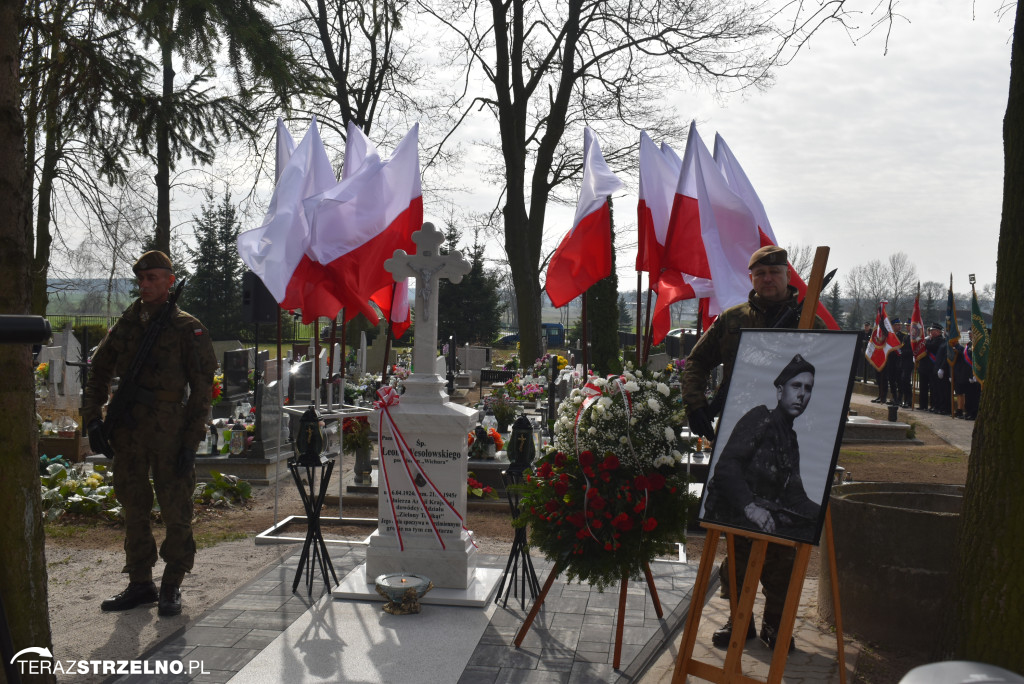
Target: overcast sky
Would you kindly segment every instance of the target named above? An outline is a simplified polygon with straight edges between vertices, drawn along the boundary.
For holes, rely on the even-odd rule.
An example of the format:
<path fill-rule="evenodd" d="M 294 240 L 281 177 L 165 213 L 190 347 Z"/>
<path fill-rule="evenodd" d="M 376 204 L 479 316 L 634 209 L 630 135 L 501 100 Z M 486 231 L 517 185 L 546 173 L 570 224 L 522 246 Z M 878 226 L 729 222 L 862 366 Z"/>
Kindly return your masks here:
<path fill-rule="evenodd" d="M 830 246 L 830 267 L 838 267 L 841 286 L 850 268 L 903 251 L 916 266 L 920 280 L 947 283 L 952 272 L 955 291 L 969 291 L 968 273 L 976 274 L 979 287 L 994 282 L 1002 192 L 1002 120 L 1006 106 L 1013 13 L 1000 21 L 996 15 L 999 0 L 935 0 L 931 2 L 897 5 L 908 17 L 896 20 L 885 55 L 885 30 L 876 31 L 856 44 L 838 27 L 823 29 L 792 63 L 777 71 L 775 85 L 765 92 L 747 91 L 716 102 L 713 98 L 682 91 L 674 103 L 681 121 L 696 119 L 702 139 L 712 149 L 716 131 L 723 135 L 757 189 L 781 245 Z M 636 178 L 622 177 L 631 189 L 615 196 L 621 243 L 635 244 Z M 551 207 L 545 233 L 545 253 L 553 249 L 571 224 L 574 209 Z M 618 260 L 622 290 L 635 283 L 635 247 L 620 246 Z M 497 199 L 478 187 L 468 201 L 479 211 L 490 209 Z"/>

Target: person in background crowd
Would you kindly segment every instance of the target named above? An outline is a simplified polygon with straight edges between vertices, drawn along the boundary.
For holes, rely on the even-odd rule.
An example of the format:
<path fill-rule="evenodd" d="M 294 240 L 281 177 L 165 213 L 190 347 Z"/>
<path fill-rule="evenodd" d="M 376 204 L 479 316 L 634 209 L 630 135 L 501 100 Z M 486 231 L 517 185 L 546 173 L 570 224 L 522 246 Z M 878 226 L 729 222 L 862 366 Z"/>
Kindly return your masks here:
<path fill-rule="evenodd" d="M 930 326 L 929 333 L 930 337 L 926 341 L 927 352 L 932 361 L 933 369 L 931 380 L 931 413 L 950 414 L 950 383 L 948 374 L 949 366 L 947 362 L 946 339 L 942 324 L 934 323 Z"/>
<path fill-rule="evenodd" d="M 914 358 L 913 347 L 910 334 L 908 328 L 908 324 L 905 323 L 900 326 L 902 330 L 900 334 L 902 344 L 900 358 L 900 369 L 898 381 L 901 403 L 901 407 L 907 409 L 912 408 L 912 378 L 914 366 Z"/>

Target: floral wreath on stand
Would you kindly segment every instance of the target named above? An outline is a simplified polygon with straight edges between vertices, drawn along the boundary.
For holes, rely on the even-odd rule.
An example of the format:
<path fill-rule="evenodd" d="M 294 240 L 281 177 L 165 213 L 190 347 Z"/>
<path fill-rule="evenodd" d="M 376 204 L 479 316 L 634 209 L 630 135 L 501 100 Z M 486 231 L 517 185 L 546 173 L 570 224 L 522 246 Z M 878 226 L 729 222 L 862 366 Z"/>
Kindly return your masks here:
<path fill-rule="evenodd" d="M 547 448 L 518 488 L 522 495 L 518 525 L 530 525 L 530 543 L 541 550 L 549 560 L 562 563 L 569 580 L 578 579 L 602 589 L 627 577 L 639 579 L 645 566 L 657 556 L 677 553 L 677 543 L 685 540 L 686 521 L 690 498 L 681 453 L 676 449 L 681 416 L 671 410 L 669 388 L 662 382 L 627 371 L 621 377 L 593 378 L 582 388 L 574 389 L 560 405 L 555 423 L 555 445 Z"/>

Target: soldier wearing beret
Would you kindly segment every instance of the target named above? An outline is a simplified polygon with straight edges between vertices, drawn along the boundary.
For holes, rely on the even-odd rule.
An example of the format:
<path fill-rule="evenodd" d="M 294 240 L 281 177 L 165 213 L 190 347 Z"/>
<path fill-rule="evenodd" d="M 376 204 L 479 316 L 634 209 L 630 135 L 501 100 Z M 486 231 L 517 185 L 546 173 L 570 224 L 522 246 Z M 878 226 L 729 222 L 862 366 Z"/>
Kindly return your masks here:
<path fill-rule="evenodd" d="M 798 443 L 793 423 L 806 409 L 813 391 L 815 368 L 797 353 L 774 380 L 778 402 L 774 410 L 762 405 L 749 410 L 737 423 L 720 455 L 713 477 L 709 480 L 705 511 L 708 517 L 720 523 L 805 540 L 814 534 L 821 507 L 809 499 L 802 484 Z"/>
<path fill-rule="evenodd" d="M 713 420 L 721 410 L 721 404 L 732 375 L 742 328 L 796 327 L 800 317 L 792 315 L 799 310 L 798 290 L 789 284 L 788 257 L 786 250 L 770 244 L 753 253 L 748 264 L 752 288 L 747 301 L 723 311 L 696 344 L 688 357 L 681 376 L 682 392 L 691 431 L 709 439 L 714 439 Z M 761 635 L 764 641 L 774 646 L 795 554 L 794 548 L 770 544 L 761 577 L 766 606 Z M 751 545 L 747 538 L 736 538 L 737 581 L 741 586 Z M 709 405 L 705 393 L 711 373 L 720 363 L 723 367 L 723 383 L 715 400 Z M 731 636 L 732 622 L 731 616 L 725 626 L 713 635 L 713 645 L 726 648 Z M 723 594 L 729 587 L 727 562 L 720 566 Z M 823 321 L 816 316 L 814 328 L 825 328 Z M 746 638 L 756 636 L 752 622 Z"/>
<path fill-rule="evenodd" d="M 95 351 L 81 411 L 93 451 L 113 458 L 114 493 L 122 506 L 125 523 L 125 565 L 122 571 L 130 576 L 127 589 L 100 604 L 103 611 L 119 611 L 157 602 L 159 615 L 181 614 L 180 583 L 193 566 L 195 551 L 191 522 L 193 510 L 192 497 L 196 482 L 194 466 L 195 452 L 205 434 L 207 414 L 211 403 L 213 377 L 217 363 L 208 331 L 197 319 L 174 306 L 136 378 L 138 393 L 129 415 L 117 421 L 108 441 L 104 435 L 103 414 L 112 380 L 128 371 L 149 326 L 169 298 L 169 291 L 175 280 L 171 261 L 162 251 L 145 252 L 133 266 L 141 297 L 127 308 Z M 154 489 L 167 532 L 158 552 L 165 563 L 159 593 L 153 581 L 152 570 L 157 560 L 157 547 L 150 524 Z"/>
<path fill-rule="evenodd" d="M 947 373 L 949 367 L 947 362 L 946 339 L 943 326 L 938 323 L 933 323 L 929 329 L 929 336 L 925 342 L 927 356 L 931 362 L 931 371 L 929 380 L 931 408 L 929 410 L 934 413 L 946 414 L 950 413 L 950 382 Z M 925 375 L 922 375 L 922 383 Z"/>

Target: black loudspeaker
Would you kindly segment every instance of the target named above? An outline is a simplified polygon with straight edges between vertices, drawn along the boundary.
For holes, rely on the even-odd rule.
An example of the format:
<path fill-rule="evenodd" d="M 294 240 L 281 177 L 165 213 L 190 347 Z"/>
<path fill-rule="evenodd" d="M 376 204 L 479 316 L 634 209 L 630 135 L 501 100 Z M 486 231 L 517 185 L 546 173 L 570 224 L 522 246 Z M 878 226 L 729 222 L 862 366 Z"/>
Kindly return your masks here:
<path fill-rule="evenodd" d="M 278 315 L 279 306 L 276 300 L 256 274 L 247 270 L 243 275 L 242 290 L 242 318 L 244 323 L 276 323 Z"/>

